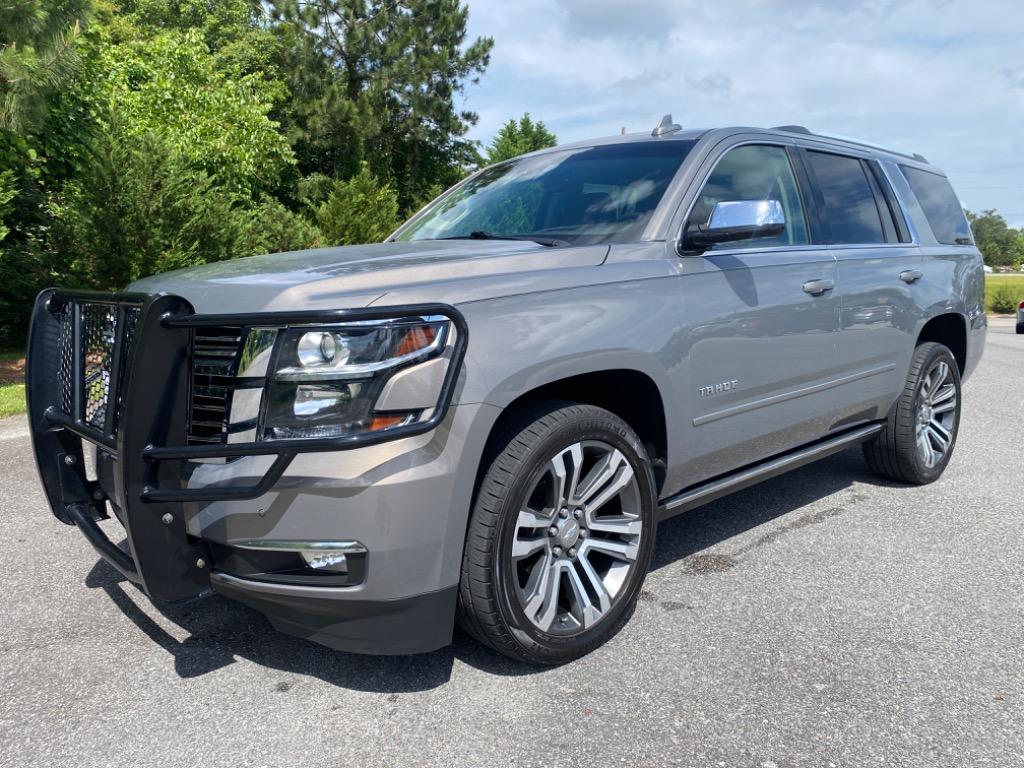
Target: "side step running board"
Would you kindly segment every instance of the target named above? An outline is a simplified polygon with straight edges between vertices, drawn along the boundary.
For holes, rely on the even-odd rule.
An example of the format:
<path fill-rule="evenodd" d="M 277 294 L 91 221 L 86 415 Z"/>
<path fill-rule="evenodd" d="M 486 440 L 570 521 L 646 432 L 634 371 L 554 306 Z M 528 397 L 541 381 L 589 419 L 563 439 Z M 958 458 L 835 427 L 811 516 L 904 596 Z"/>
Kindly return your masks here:
<path fill-rule="evenodd" d="M 662 501 L 659 507 L 659 521 L 683 512 L 688 511 L 729 494 L 843 450 L 872 438 L 883 429 L 880 423 L 860 427 L 791 452 L 745 468 L 685 490 Z"/>

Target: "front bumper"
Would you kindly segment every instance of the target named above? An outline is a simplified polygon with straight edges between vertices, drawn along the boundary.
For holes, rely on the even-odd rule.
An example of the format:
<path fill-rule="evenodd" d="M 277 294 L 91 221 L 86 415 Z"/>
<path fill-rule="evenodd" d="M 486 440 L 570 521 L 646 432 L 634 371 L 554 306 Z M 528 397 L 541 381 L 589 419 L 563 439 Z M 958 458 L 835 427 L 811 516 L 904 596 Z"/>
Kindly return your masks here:
<path fill-rule="evenodd" d="M 436 649 L 451 640 L 457 575 L 451 564 L 459 559 L 472 482 L 458 459 L 471 431 L 479 432 L 479 408 L 450 408 L 467 336 L 464 320 L 452 307 L 432 306 L 250 316 L 195 315 L 187 301 L 175 296 L 108 295 L 48 290 L 37 298 L 29 341 L 27 395 L 35 458 L 51 509 L 60 521 L 77 526 L 105 560 L 157 601 L 180 601 L 214 589 L 264 612 L 278 629 L 342 649 L 378 653 L 409 653 Z M 333 322 L 428 312 L 450 316 L 457 330 L 456 343 L 439 404 L 428 421 L 390 430 L 388 434 L 368 434 L 321 440 L 189 446 L 186 438 L 193 329 L 205 325 Z M 223 570 L 223 553 L 240 539 L 361 540 L 370 547 L 358 584 L 350 586 L 271 582 Z M 382 457 L 405 468 L 407 482 L 367 484 L 330 468 L 379 463 Z M 444 535 L 424 536 L 424 523 L 405 525 L 389 533 L 382 523 L 395 522 L 394 505 L 404 504 L 408 520 L 429 519 Z M 127 548 L 115 546 L 96 523 L 113 512 L 126 530 Z M 83 318 L 99 306 L 108 336 L 102 355 Z M 87 476 L 82 443 L 98 446 L 97 480 Z M 453 510 L 462 527 L 455 546 Z M 413 561 L 387 554 L 417 552 Z M 210 458 L 230 460 L 210 465 Z"/>

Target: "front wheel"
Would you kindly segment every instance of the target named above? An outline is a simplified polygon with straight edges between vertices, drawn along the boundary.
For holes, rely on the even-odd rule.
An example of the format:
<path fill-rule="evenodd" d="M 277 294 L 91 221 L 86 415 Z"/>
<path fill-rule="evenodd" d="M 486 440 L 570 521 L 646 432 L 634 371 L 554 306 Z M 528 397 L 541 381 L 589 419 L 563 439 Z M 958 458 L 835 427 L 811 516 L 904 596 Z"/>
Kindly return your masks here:
<path fill-rule="evenodd" d="M 915 350 L 904 389 L 891 411 L 882 432 L 864 445 L 864 455 L 871 469 L 885 478 L 917 485 L 933 482 L 943 473 L 952 455 L 959 429 L 961 402 L 961 383 L 958 365 L 951 351 L 940 343 L 928 342 L 918 346 Z"/>
<path fill-rule="evenodd" d="M 601 645 L 619 630 L 633 610 L 650 561 L 654 543 L 656 493 L 648 458 L 639 438 L 623 420 L 608 411 L 589 405 L 540 403 L 504 435 L 479 488 L 468 531 L 459 596 L 459 622 L 469 633 L 503 654 L 531 663 L 549 665 L 570 661 Z"/>

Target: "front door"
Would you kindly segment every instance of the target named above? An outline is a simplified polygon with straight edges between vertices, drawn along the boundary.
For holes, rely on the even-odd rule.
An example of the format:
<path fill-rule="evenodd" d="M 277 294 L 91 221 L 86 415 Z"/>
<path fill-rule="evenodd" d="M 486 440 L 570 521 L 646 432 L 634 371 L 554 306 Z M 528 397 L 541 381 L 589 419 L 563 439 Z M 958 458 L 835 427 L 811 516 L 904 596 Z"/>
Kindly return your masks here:
<path fill-rule="evenodd" d="M 784 232 L 774 237 L 724 243 L 682 259 L 678 293 L 686 316 L 683 356 L 674 381 L 687 415 L 686 459 L 682 472 L 687 486 L 821 437 L 832 425 L 832 404 L 828 391 L 838 372 L 839 304 L 836 261 L 827 246 L 811 246 L 808 222 L 789 151 L 783 146 L 748 144 L 732 148 L 718 160 L 699 193 L 688 218 L 690 223 L 706 223 L 717 202 L 743 200 L 778 200 L 787 218 Z"/>

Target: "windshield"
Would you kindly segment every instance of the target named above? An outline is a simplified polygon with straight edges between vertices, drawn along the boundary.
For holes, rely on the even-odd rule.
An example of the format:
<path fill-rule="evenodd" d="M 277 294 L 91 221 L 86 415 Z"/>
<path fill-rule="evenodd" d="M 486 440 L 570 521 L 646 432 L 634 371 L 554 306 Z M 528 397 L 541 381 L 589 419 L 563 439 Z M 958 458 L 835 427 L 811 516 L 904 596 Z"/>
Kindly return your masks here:
<path fill-rule="evenodd" d="M 511 237 L 528 239 L 532 235 L 544 242 L 563 241 L 575 244 L 637 241 L 668 186 L 694 142 L 684 140 L 626 143 L 559 151 L 515 159 L 490 167 L 440 200 L 398 236 L 398 240 Z"/>

